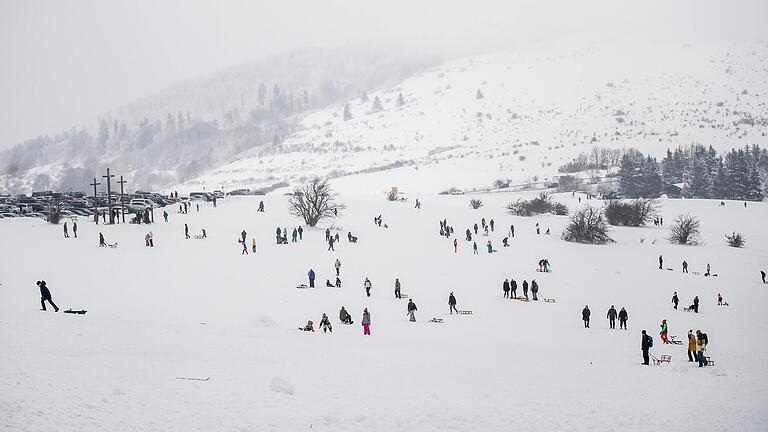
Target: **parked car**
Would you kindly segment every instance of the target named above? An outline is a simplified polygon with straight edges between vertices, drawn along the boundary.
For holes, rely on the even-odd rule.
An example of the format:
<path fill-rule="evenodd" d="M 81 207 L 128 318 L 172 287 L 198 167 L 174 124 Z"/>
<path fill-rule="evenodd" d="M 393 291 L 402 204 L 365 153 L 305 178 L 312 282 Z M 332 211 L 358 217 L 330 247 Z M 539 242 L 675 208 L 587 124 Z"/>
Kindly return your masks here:
<path fill-rule="evenodd" d="M 143 209 L 148 207 L 153 209 L 156 205 L 152 200 L 146 199 L 132 199 L 130 203 L 131 206 L 139 207 L 139 208 Z"/>

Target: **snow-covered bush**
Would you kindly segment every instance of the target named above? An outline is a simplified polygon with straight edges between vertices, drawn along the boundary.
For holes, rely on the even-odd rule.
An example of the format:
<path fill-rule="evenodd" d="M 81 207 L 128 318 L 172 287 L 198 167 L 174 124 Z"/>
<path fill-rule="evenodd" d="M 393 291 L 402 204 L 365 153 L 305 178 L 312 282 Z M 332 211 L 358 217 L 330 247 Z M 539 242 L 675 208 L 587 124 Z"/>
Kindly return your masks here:
<path fill-rule="evenodd" d="M 471 208 L 476 209 L 478 209 L 483 206 L 483 204 L 482 200 L 473 198 L 474 199 L 470 199 L 470 204 Z"/>
<path fill-rule="evenodd" d="M 674 221 L 670 228 L 670 232 L 667 238 L 672 243 L 683 245 L 698 245 L 700 242 L 701 227 L 700 222 L 697 218 L 687 214 L 685 215 L 679 215 Z"/>
<path fill-rule="evenodd" d="M 743 237 L 740 233 L 735 233 L 735 232 L 729 235 L 727 233 L 726 236 L 727 242 L 729 246 L 739 248 L 743 247 L 745 243 L 745 239 Z"/>
<path fill-rule="evenodd" d="M 515 202 L 508 205 L 507 208 L 512 214 L 519 216 L 531 216 L 539 214 L 550 213 L 557 215 L 568 215 L 568 209 L 564 204 L 554 201 L 549 193 L 545 192 L 541 192 L 538 196 L 530 200 L 523 200 L 519 199 Z"/>
<path fill-rule="evenodd" d="M 346 208 L 344 204 L 336 202 L 330 184 L 327 180 L 316 177 L 308 183 L 297 187 L 292 192 L 289 201 L 289 213 L 294 216 L 301 217 L 307 226 L 314 227 L 323 219 L 336 217 L 340 211 Z"/>
<path fill-rule="evenodd" d="M 572 216 L 562 235 L 562 239 L 571 242 L 594 244 L 604 244 L 615 241 L 608 235 L 610 229 L 607 223 L 603 217 L 602 210 L 589 206 L 579 210 Z"/>
<path fill-rule="evenodd" d="M 657 215 L 658 209 L 658 201 L 654 199 L 639 198 L 634 200 L 629 201 L 609 200 L 605 206 L 604 211 L 605 216 L 609 224 L 613 225 L 636 226 L 644 225 L 649 222 Z"/>

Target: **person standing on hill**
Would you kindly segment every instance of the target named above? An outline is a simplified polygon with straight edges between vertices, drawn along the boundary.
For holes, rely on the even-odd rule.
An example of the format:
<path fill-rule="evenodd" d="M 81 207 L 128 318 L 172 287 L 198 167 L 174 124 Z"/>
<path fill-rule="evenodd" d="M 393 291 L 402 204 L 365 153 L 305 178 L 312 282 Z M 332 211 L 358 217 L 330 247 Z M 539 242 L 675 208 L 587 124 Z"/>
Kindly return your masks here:
<path fill-rule="evenodd" d="M 257 211 L 260 212 L 264 212 L 264 201 L 260 201 L 259 206 Z"/>
<path fill-rule="evenodd" d="M 46 311 L 46 307 L 45 303 L 47 300 L 54 309 L 56 313 L 59 309 L 52 300 L 52 296 L 50 291 L 47 286 L 45 281 L 37 281 L 36 283 L 40 290 L 41 296 L 41 301 L 42 311 Z"/>
<path fill-rule="evenodd" d="M 478 254 L 477 242 L 473 242 L 473 254 L 476 255 Z"/>
<path fill-rule="evenodd" d="M 185 236 L 186 239 L 190 239 L 189 233 L 189 229 L 187 224 L 185 222 L 184 226 L 184 230 Z"/>
<path fill-rule="evenodd" d="M 292 242 L 297 242 L 297 240 L 298 232 L 296 228 L 293 228 L 292 233 Z"/>
<path fill-rule="evenodd" d="M 106 247 L 107 245 L 105 239 L 103 235 L 104 234 L 100 232 L 99 235 L 99 246 L 102 247 Z"/>
<path fill-rule="evenodd" d="M 682 272 L 684 273 L 688 273 L 688 263 L 684 260 L 682 263 Z"/>
<path fill-rule="evenodd" d="M 516 293 L 517 287 L 517 282 L 513 279 L 511 279 L 510 284 L 510 291 L 511 289 L 510 298 L 512 299 L 516 299 L 517 297 Z"/>
<path fill-rule="evenodd" d="M 315 274 L 316 273 L 312 270 L 314 269 L 310 269 L 308 273 L 309 285 L 310 288 L 314 288 Z"/>
<path fill-rule="evenodd" d="M 458 314 L 459 312 L 457 308 L 456 309 L 456 304 L 457 302 L 453 292 L 451 292 L 448 299 L 449 309 L 450 314 L 452 314 L 454 310 Z"/>
<path fill-rule="evenodd" d="M 531 283 L 531 287 L 532 299 L 535 301 L 537 301 L 537 294 L 539 290 L 539 288 L 537 283 L 534 278 Z"/>
<path fill-rule="evenodd" d="M 491 218 L 489 222 L 490 228 L 490 229 L 493 233 L 494 229 L 494 220 L 492 219 Z"/>
<path fill-rule="evenodd" d="M 585 328 L 589 328 L 589 324 L 591 312 L 588 307 L 588 305 L 585 305 L 585 307 L 582 311 L 582 318 L 584 322 L 584 326 Z"/>
<path fill-rule="evenodd" d="M 466 241 L 470 241 L 472 240 L 472 236 L 471 231 L 470 229 L 467 229 L 465 235 L 466 233 Z"/>
<path fill-rule="evenodd" d="M 761 270 L 760 272 L 761 274 L 762 283 L 767 283 L 766 280 L 766 272 Z"/>
<path fill-rule="evenodd" d="M 510 237 L 514 238 L 515 237 L 514 230 L 515 232 L 514 228 L 514 224 L 510 225 L 510 233 L 509 231 Z"/>
<path fill-rule="evenodd" d="M 674 309 L 678 309 L 679 300 L 676 290 L 672 298 L 672 302 L 674 305 Z"/>
<path fill-rule="evenodd" d="M 401 296 L 401 284 L 398 278 L 396 278 L 395 283 L 395 291 L 394 289 L 395 298 L 399 299 L 403 298 Z"/>
<path fill-rule="evenodd" d="M 697 346 L 696 341 L 697 343 L 696 338 L 693 333 L 692 329 L 689 329 L 688 334 L 688 348 L 687 352 L 688 356 L 688 361 L 690 362 L 694 362 L 694 358 L 696 355 L 696 350 Z"/>
<path fill-rule="evenodd" d="M 257 250 L 257 244 L 255 238 L 253 238 L 252 241 L 252 252 L 255 254 Z"/>
<path fill-rule="evenodd" d="M 372 285 L 369 279 L 366 276 L 364 283 L 364 288 L 366 292 L 366 296 L 369 297 L 370 297 L 370 291 L 372 287 Z"/>
<path fill-rule="evenodd" d="M 622 307 L 622 308 L 618 315 L 620 325 L 620 329 L 624 329 L 627 330 L 627 325 L 628 315 L 624 307 Z"/>
<path fill-rule="evenodd" d="M 300 242 L 303 238 L 303 231 L 304 231 L 302 226 L 299 226 L 297 230 L 299 237 Z"/>
<path fill-rule="evenodd" d="M 370 313 L 369 313 L 367 308 L 364 308 L 364 309 L 361 322 L 364 329 L 364 335 L 371 335 L 370 329 L 371 319 Z"/>
<path fill-rule="evenodd" d="M 643 365 L 649 365 L 649 350 L 652 345 L 652 339 L 648 334 L 647 336 L 646 330 L 642 330 L 641 348 L 643 355 Z"/>
<path fill-rule="evenodd" d="M 508 279 L 505 279 L 504 283 L 503 281 L 503 286 L 504 298 L 509 298 L 510 294 L 510 283 Z"/>
<path fill-rule="evenodd" d="M 241 233 L 242 243 L 245 244 L 246 240 L 247 233 L 244 229 Z"/>
<path fill-rule="evenodd" d="M 665 344 L 669 344 L 668 335 L 668 325 L 666 319 L 663 319 L 660 327 L 661 327 L 660 337 L 663 343 Z"/>
<path fill-rule="evenodd" d="M 336 271 L 336 275 L 337 277 L 340 276 L 341 261 L 338 258 L 335 260 L 334 267 Z"/>
<path fill-rule="evenodd" d="M 77 237 L 78 226 L 76 221 L 73 221 L 73 230 L 74 238 L 78 238 Z"/>
<path fill-rule="evenodd" d="M 693 299 L 694 305 L 694 312 L 697 313 L 699 312 L 699 300 L 698 296 L 695 296 L 694 301 Z"/>
<path fill-rule="evenodd" d="M 529 286 L 527 281 L 525 279 L 522 284 L 523 292 L 523 294 L 527 300 L 529 299 L 528 294 L 528 288 Z"/>
<path fill-rule="evenodd" d="M 493 249 L 491 240 L 488 240 L 487 243 L 487 249 L 489 254 L 491 254 L 493 251 Z"/>
<path fill-rule="evenodd" d="M 615 321 L 617 316 L 617 312 L 613 304 L 610 308 L 607 314 L 607 318 L 609 321 L 609 326 L 611 329 L 615 329 Z"/>
<path fill-rule="evenodd" d="M 708 363 L 706 359 L 705 352 L 708 341 L 707 335 L 698 330 L 696 332 L 697 349 L 698 351 L 697 356 L 699 367 L 707 366 Z"/>
<path fill-rule="evenodd" d="M 658 262 L 659 260 L 659 269 L 663 269 L 663 259 L 662 255 L 659 255 Z"/>
<path fill-rule="evenodd" d="M 458 245 L 457 239 L 454 239 L 453 243 L 454 249 L 454 253 L 457 253 L 457 249 Z"/>
<path fill-rule="evenodd" d="M 415 313 L 417 309 L 417 308 L 415 304 L 412 300 L 413 299 L 409 299 L 409 301 L 407 305 L 407 310 L 409 317 L 409 321 L 414 322 L 416 322 Z"/>
<path fill-rule="evenodd" d="M 478 227 L 477 223 L 475 223 L 473 229 L 474 227 L 474 234 L 477 235 L 478 233 Z"/>
<path fill-rule="evenodd" d="M 68 227 L 67 223 L 65 220 L 63 227 L 64 238 L 69 238 Z"/>

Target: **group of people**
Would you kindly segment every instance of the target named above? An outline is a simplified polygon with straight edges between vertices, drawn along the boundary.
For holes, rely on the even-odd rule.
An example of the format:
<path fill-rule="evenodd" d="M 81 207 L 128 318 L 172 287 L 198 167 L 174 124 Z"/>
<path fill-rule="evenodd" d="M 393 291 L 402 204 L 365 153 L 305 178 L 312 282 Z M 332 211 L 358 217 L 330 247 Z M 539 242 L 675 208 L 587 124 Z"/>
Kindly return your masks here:
<path fill-rule="evenodd" d="M 364 308 L 361 323 L 363 327 L 363 331 L 364 335 L 369 335 L 371 334 L 370 330 L 371 318 L 370 314 L 367 308 Z M 323 330 L 323 332 L 332 332 L 332 324 L 327 314 L 323 313 L 318 328 Z M 342 306 L 338 316 L 342 324 L 347 325 L 353 324 L 352 318 L 344 306 Z M 304 327 L 299 327 L 300 331 L 314 332 L 314 323 L 310 319 Z"/>
<path fill-rule="evenodd" d="M 517 293 L 518 283 L 513 279 L 505 279 L 502 285 L 504 296 L 503 298 L 518 299 Z M 530 286 L 533 301 L 538 301 L 539 286 L 535 279 L 532 279 Z M 523 279 L 522 286 L 523 297 L 527 300 L 529 300 L 529 283 Z"/>
<path fill-rule="evenodd" d="M 628 313 L 623 306 L 619 312 L 617 312 L 614 305 L 611 305 L 607 313 L 607 318 L 609 321 L 609 329 L 615 329 L 616 318 L 618 318 L 620 327 L 620 329 L 627 329 Z M 582 311 L 582 320 L 585 328 L 590 328 L 591 309 L 586 304 Z"/>
<path fill-rule="evenodd" d="M 63 225 L 63 228 L 64 238 L 70 238 L 69 233 L 68 227 L 68 223 L 65 221 Z M 78 228 L 77 222 L 73 219 L 73 225 L 72 227 L 74 238 L 77 238 L 77 234 Z"/>

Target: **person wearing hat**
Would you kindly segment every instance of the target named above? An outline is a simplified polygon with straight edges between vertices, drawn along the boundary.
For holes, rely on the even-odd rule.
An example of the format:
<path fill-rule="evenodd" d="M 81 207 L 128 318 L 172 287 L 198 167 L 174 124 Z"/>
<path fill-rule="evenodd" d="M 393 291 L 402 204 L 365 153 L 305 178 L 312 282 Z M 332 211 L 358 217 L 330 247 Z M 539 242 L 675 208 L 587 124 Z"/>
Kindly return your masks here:
<path fill-rule="evenodd" d="M 688 334 L 688 351 L 687 351 L 689 362 L 694 362 L 694 356 L 698 357 L 697 356 L 696 347 L 697 349 L 697 341 L 695 336 L 693 333 L 692 329 L 689 329 Z"/>
<path fill-rule="evenodd" d="M 371 319 L 370 314 L 367 308 L 364 308 L 364 309 L 361 322 L 364 329 L 364 335 L 370 335 L 370 329 Z"/>
<path fill-rule="evenodd" d="M 323 330 L 324 334 L 327 330 L 328 331 L 332 332 L 332 326 L 328 317 L 327 314 L 323 313 L 319 327 Z"/>
<path fill-rule="evenodd" d="M 668 335 L 668 327 L 666 319 L 663 319 L 661 325 L 660 324 L 661 329 L 660 336 L 662 340 L 663 343 L 668 344 L 669 344 Z"/>
<path fill-rule="evenodd" d="M 46 281 L 37 281 L 36 283 L 40 290 L 41 296 L 41 301 L 42 311 L 46 311 L 46 307 L 45 303 L 47 300 L 57 313 L 60 310 L 52 300 L 52 296 L 50 291 L 46 285 Z"/>
<path fill-rule="evenodd" d="M 407 307 L 407 311 L 409 316 L 409 320 L 412 322 L 416 322 L 415 315 L 415 311 L 418 309 L 412 299 L 409 299 L 409 301 Z"/>
<path fill-rule="evenodd" d="M 458 314 L 459 312 L 457 308 L 456 309 L 456 304 L 457 302 L 453 292 L 451 292 L 448 301 L 450 314 L 452 314 L 454 310 Z"/>

